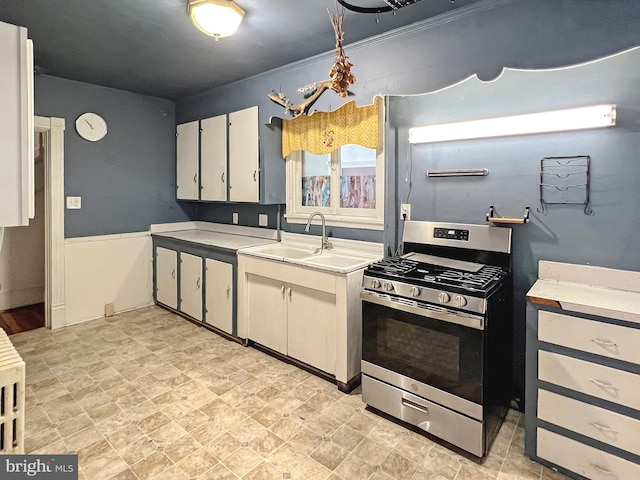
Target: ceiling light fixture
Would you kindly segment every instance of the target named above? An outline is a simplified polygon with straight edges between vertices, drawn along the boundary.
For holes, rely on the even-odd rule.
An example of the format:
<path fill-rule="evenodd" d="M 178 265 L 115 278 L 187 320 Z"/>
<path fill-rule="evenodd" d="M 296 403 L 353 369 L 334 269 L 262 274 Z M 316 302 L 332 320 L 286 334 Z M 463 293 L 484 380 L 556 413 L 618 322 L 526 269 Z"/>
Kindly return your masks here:
<path fill-rule="evenodd" d="M 430 143 L 483 138 L 577 130 L 612 126 L 616 125 L 616 105 L 597 105 L 592 106 L 513 116 L 416 127 L 409 129 L 409 142 L 413 144 L 418 143 Z"/>
<path fill-rule="evenodd" d="M 236 32 L 246 12 L 231 0 L 189 0 L 188 7 L 188 12 L 197 28 L 206 34 L 213 37 L 217 40 L 220 38 L 232 35 Z"/>

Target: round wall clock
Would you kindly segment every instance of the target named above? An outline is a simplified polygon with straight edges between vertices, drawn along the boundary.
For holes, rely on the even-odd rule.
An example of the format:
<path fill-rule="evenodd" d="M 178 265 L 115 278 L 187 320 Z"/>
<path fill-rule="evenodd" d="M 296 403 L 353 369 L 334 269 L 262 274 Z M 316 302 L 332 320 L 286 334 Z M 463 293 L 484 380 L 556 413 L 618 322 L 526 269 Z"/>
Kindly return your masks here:
<path fill-rule="evenodd" d="M 79 116 L 76 121 L 76 129 L 79 135 L 86 140 L 94 142 L 102 139 L 107 133 L 107 126 L 106 121 L 96 113 L 88 112 Z"/>

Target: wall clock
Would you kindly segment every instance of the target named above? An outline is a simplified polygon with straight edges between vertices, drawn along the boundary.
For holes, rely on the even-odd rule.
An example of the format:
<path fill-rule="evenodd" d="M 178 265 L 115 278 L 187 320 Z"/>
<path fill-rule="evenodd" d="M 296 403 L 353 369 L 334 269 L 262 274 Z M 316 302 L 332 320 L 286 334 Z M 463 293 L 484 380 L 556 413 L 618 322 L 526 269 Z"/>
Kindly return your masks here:
<path fill-rule="evenodd" d="M 102 117 L 95 113 L 88 112 L 79 116 L 76 121 L 76 129 L 79 135 L 86 140 L 94 142 L 102 139 L 107 133 L 107 123 Z"/>

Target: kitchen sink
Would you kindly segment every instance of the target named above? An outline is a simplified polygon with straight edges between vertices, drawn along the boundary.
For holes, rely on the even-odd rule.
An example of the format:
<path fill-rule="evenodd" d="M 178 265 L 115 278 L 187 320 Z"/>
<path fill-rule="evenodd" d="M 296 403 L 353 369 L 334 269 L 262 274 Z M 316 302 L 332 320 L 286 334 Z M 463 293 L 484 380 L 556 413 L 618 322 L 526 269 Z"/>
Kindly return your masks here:
<path fill-rule="evenodd" d="M 356 257 L 343 256 L 325 252 L 321 254 L 299 259 L 303 262 L 314 265 L 321 265 L 330 267 L 343 268 L 350 267 L 364 263 L 368 263 L 368 260 Z"/>
<path fill-rule="evenodd" d="M 301 259 L 310 256 L 314 254 L 314 250 L 310 249 L 306 249 L 287 246 L 277 245 L 273 245 L 265 248 L 261 248 L 259 252 L 266 255 L 271 255 L 287 259 Z"/>

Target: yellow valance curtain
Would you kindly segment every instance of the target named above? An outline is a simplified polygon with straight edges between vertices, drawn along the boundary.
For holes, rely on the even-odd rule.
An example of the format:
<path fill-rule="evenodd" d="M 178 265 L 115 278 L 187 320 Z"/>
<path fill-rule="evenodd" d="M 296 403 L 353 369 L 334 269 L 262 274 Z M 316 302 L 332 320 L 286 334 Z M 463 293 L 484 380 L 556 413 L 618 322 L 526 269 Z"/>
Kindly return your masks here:
<path fill-rule="evenodd" d="M 374 149 L 379 147 L 379 111 L 383 97 L 376 96 L 373 105 L 358 108 L 354 101 L 348 102 L 335 111 L 331 112 L 316 112 L 309 116 L 301 115 L 292 120 L 283 120 L 282 147 L 283 158 L 287 157 L 293 151 L 306 151 L 319 155 L 328 153 L 344 145 L 355 144 Z"/>

